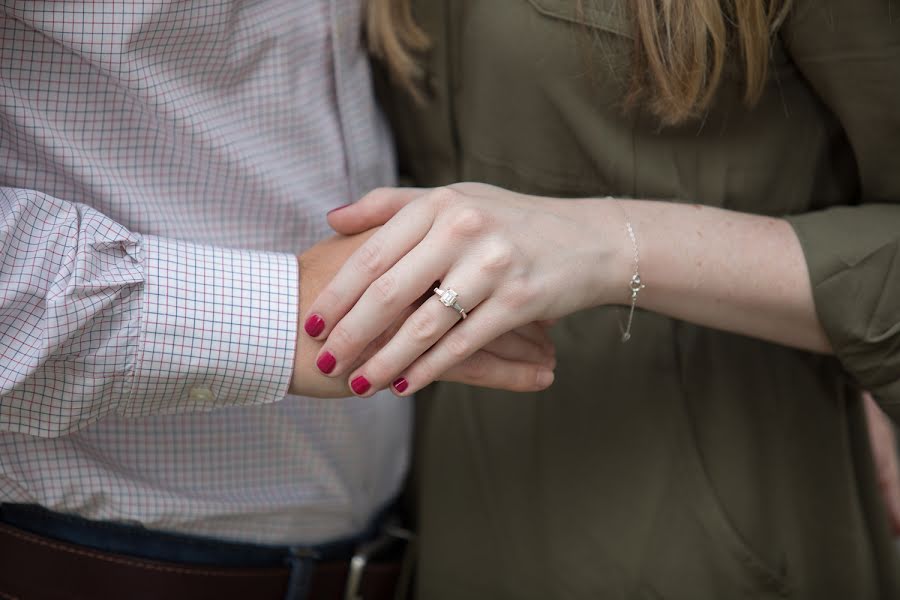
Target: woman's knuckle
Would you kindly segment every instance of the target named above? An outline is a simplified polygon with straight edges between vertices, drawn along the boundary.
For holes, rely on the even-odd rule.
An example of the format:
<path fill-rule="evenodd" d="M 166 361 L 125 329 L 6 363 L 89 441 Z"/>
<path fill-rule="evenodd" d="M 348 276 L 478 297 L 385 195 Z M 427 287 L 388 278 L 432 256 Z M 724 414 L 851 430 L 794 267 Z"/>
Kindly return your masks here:
<path fill-rule="evenodd" d="M 358 271 L 367 276 L 373 277 L 379 275 L 381 268 L 381 258 L 382 254 L 379 247 L 370 241 L 360 247 L 355 263 Z"/>
<path fill-rule="evenodd" d="M 468 357 L 471 353 L 471 345 L 467 339 L 461 335 L 447 336 L 444 341 L 446 351 L 455 362 L 459 362 Z"/>
<path fill-rule="evenodd" d="M 536 292 L 528 281 L 518 278 L 509 284 L 506 289 L 500 296 L 502 301 L 508 310 L 515 311 L 519 311 L 532 305 L 536 298 Z"/>
<path fill-rule="evenodd" d="M 455 212 L 450 220 L 450 228 L 451 234 L 457 237 L 466 238 L 476 236 L 484 232 L 488 225 L 488 218 L 485 210 L 471 206 L 461 208 Z"/>
<path fill-rule="evenodd" d="M 350 333 L 347 328 L 341 325 L 337 325 L 328 337 L 328 342 L 334 347 L 339 348 L 345 351 L 354 347 L 356 340 Z"/>
<path fill-rule="evenodd" d="M 408 332 L 411 339 L 418 344 L 430 344 L 438 336 L 438 330 L 436 321 L 427 315 L 416 313 L 407 320 Z"/>
<path fill-rule="evenodd" d="M 447 187 L 465 195 L 476 195 L 488 187 L 486 184 L 476 182 L 472 182 L 458 182 L 450 184 Z"/>
<path fill-rule="evenodd" d="M 488 275 L 495 275 L 508 269 L 511 265 L 513 260 L 514 254 L 512 246 L 506 242 L 493 242 L 485 250 L 481 267 L 482 272 Z"/>
<path fill-rule="evenodd" d="M 372 294 L 377 302 L 386 305 L 391 306 L 397 301 L 398 293 L 398 289 L 396 281 L 392 275 L 384 274 L 373 282 L 370 288 Z"/>
<path fill-rule="evenodd" d="M 443 209 L 448 207 L 459 201 L 462 196 L 461 192 L 451 187 L 443 186 L 434 189 L 429 196 L 431 201 L 438 209 Z"/>

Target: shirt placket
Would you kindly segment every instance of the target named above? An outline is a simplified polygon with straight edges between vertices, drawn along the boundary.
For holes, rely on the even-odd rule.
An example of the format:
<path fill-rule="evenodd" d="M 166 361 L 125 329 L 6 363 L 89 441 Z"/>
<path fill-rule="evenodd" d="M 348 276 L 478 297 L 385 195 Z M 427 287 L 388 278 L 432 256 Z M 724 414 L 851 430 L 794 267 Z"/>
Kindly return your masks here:
<path fill-rule="evenodd" d="M 353 108 L 353 100 L 350 93 L 347 77 L 354 67 L 354 61 L 360 60 L 360 55 L 355 51 L 360 41 L 361 3 L 343 0 L 329 0 L 332 24 L 332 35 L 334 86 L 339 121 L 345 149 L 345 165 L 347 176 L 349 199 L 354 200 L 360 197 L 364 192 L 359 172 L 361 159 L 359 146 L 355 138 L 351 133 L 352 129 L 350 118 Z"/>

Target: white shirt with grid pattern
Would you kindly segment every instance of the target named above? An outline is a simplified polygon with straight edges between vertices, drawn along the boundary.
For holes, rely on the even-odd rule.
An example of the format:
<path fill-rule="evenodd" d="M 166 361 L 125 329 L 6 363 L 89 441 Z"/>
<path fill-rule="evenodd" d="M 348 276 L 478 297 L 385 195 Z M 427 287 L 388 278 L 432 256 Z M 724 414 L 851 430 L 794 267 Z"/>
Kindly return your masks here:
<path fill-rule="evenodd" d="M 394 164 L 388 132 L 374 104 L 367 61 L 360 39 L 362 14 L 359 0 L 27 1 L 0 3 L 0 383 L 0 501 L 33 503 L 90 518 L 141 523 L 151 528 L 263 543 L 312 543 L 354 533 L 397 492 L 408 462 L 410 403 L 383 393 L 371 399 L 319 400 L 285 396 L 291 374 L 297 323 L 298 276 L 295 255 L 330 233 L 324 213 L 392 180 Z"/>

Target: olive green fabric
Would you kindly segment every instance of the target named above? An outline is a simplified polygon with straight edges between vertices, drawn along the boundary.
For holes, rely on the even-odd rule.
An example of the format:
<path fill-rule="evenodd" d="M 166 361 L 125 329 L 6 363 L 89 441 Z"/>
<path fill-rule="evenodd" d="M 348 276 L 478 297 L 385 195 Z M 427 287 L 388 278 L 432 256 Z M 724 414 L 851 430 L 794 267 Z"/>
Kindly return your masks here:
<path fill-rule="evenodd" d="M 415 487 L 421 537 L 418 595 L 426 600 L 532 598 L 724 599 L 739 598 L 865 599 L 900 598 L 900 562 L 876 488 L 857 386 L 868 386 L 895 420 L 900 416 L 900 19 L 880 0 L 808 0 L 798 4 L 775 43 L 770 81 L 759 104 L 751 110 L 742 105 L 740 71 L 732 61 L 714 107 L 700 120 L 669 128 L 642 111 L 623 112 L 631 33 L 624 0 L 587 0 L 580 12 L 574 0 L 413 0 L 416 17 L 434 41 L 425 59 L 427 100 L 418 106 L 399 90 L 387 88 L 384 99 L 396 133 L 403 172 L 423 186 L 473 179 L 528 193 L 562 197 L 625 196 L 691 202 L 791 218 L 807 256 L 817 309 L 838 356 L 822 357 L 639 312 L 630 343 L 620 344 L 616 308 L 586 311 L 563 320 L 555 329 L 559 363 L 556 384 L 543 394 L 514 394 L 441 384 L 420 395 Z"/>

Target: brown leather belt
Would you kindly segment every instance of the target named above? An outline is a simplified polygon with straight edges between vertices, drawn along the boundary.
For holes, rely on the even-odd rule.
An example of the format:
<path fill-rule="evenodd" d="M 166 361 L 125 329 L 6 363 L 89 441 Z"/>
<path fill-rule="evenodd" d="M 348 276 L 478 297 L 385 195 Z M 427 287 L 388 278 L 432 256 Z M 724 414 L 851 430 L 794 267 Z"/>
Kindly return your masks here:
<path fill-rule="evenodd" d="M 285 600 L 290 573 L 289 568 L 223 568 L 162 562 L 103 552 L 50 539 L 0 523 L 0 600 L 180 600 Z M 314 562 L 307 598 L 311 600 L 344 600 L 348 581 L 360 576 L 357 595 L 353 600 L 392 600 L 401 578 L 401 562 L 373 562 L 361 570 L 359 556 L 352 561 L 332 561 Z"/>

